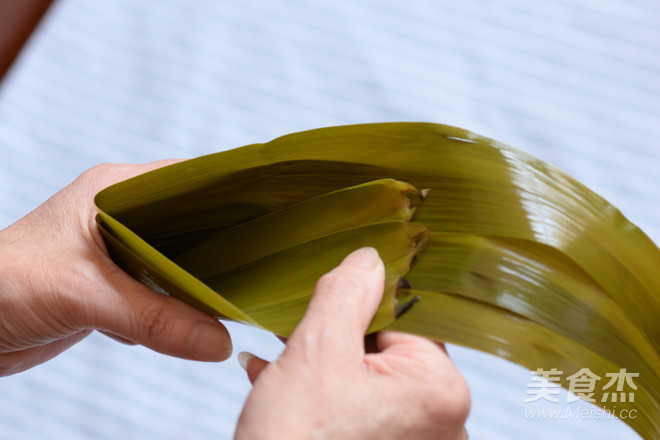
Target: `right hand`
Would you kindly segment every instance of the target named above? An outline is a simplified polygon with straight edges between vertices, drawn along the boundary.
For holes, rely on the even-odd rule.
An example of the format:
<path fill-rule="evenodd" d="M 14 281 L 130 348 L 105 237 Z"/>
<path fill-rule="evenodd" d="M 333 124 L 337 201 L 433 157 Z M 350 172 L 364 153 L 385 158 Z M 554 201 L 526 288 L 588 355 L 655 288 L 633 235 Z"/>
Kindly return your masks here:
<path fill-rule="evenodd" d="M 287 342 L 287 346 L 279 359 L 271 363 L 250 355 L 246 369 L 250 380 L 254 385 L 239 420 L 235 438 L 255 440 L 264 439 L 375 439 L 420 439 L 466 440 L 467 436 L 464 426 L 470 407 L 469 391 L 465 381 L 448 357 L 443 346 L 419 336 L 389 331 L 377 333 L 378 353 L 366 353 L 364 345 L 364 334 L 382 298 L 384 281 L 384 266 L 375 250 L 368 248 L 353 252 L 336 268 L 321 278 L 317 285 L 306 315 Z"/>

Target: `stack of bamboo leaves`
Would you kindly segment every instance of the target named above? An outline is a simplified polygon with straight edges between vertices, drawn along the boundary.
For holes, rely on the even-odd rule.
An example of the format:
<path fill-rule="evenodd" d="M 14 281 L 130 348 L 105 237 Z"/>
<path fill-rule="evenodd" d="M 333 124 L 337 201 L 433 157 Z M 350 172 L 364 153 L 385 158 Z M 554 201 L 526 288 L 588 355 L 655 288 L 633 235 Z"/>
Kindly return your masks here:
<path fill-rule="evenodd" d="M 557 169 L 519 151 L 458 128 L 422 123 L 395 123 L 334 127 L 293 134 L 271 141 L 185 161 L 121 182 L 97 194 L 98 222 L 113 258 L 121 267 L 152 288 L 177 297 L 214 315 L 266 329 L 286 337 L 303 315 L 317 278 L 338 264 L 352 250 L 366 245 L 377 248 L 386 265 L 386 293 L 370 330 L 395 329 L 467 346 L 495 354 L 529 368 L 573 372 L 586 368 L 600 379 L 621 371 L 636 372 L 634 400 L 613 403 L 599 387 L 590 398 L 613 414 L 636 414 L 624 420 L 645 438 L 660 438 L 660 252 L 653 242 L 602 198 Z"/>

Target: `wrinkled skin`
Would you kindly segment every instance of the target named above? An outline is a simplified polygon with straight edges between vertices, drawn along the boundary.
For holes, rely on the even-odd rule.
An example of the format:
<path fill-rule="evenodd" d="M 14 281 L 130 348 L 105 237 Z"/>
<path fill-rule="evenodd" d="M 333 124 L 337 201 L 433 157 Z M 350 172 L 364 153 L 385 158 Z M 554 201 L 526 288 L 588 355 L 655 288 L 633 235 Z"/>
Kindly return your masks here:
<path fill-rule="evenodd" d="M 236 439 L 379 439 L 434 439 L 455 440 L 468 438 L 464 426 L 470 407 L 469 391 L 464 380 L 448 357 L 444 347 L 421 337 L 395 332 L 379 332 L 376 341 L 378 353 L 366 353 L 363 336 L 383 295 L 384 267 L 375 250 L 367 248 L 354 252 L 339 266 L 319 280 L 307 313 L 288 341 L 286 349 L 275 362 L 269 363 L 257 357 L 247 356 L 247 373 L 254 386 L 237 425 Z"/>
<path fill-rule="evenodd" d="M 188 359 L 215 361 L 226 359 L 231 354 L 231 343 L 226 328 L 215 319 L 178 300 L 155 293 L 125 274 L 110 260 L 94 219 L 96 213 L 92 198 L 98 191 L 114 183 L 174 162 L 161 161 L 142 165 L 104 164 L 88 170 L 72 183 L 22 219 L 0 232 L 0 375 L 10 375 L 30 368 L 52 358 L 82 339 L 96 329 L 123 342 L 144 345 L 162 353 Z"/>

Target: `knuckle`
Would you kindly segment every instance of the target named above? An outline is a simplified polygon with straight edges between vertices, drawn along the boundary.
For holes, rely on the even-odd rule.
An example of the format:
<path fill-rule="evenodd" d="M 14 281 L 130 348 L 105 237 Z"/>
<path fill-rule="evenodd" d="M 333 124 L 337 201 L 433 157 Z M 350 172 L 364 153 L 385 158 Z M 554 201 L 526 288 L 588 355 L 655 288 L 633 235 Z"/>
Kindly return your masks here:
<path fill-rule="evenodd" d="M 347 271 L 333 270 L 320 278 L 317 284 L 317 290 L 336 292 L 348 292 L 365 290 L 366 286 L 363 279 Z"/>
<path fill-rule="evenodd" d="M 69 186 L 80 190 L 92 193 L 104 187 L 116 172 L 118 164 L 104 163 L 102 164 L 96 165 L 82 172 L 74 182 Z"/>
<path fill-rule="evenodd" d="M 168 317 L 167 308 L 162 304 L 155 303 L 144 308 L 138 315 L 138 320 L 135 324 L 138 328 L 139 332 L 143 334 L 146 343 L 151 344 L 155 341 L 162 338 L 163 334 L 167 332 L 169 327 L 168 322 Z"/>
<path fill-rule="evenodd" d="M 115 170 L 118 165 L 111 163 L 101 163 L 90 168 L 84 171 L 77 179 L 82 181 L 86 180 L 97 180 L 101 176 L 103 176 Z"/>
<path fill-rule="evenodd" d="M 468 385 L 463 377 L 457 371 L 442 382 L 442 386 L 433 387 L 431 400 L 437 403 L 429 408 L 430 416 L 436 419 L 442 419 L 445 423 L 455 426 L 463 426 L 469 414 L 471 406 L 471 399 Z"/>

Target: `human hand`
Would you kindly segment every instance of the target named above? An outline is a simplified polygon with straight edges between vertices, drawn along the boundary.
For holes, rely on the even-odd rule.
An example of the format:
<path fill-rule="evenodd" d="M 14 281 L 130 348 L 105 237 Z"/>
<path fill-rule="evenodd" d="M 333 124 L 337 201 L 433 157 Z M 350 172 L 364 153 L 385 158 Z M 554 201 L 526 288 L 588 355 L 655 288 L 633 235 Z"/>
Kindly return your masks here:
<path fill-rule="evenodd" d="M 94 196 L 100 190 L 114 183 L 174 162 L 159 161 L 143 165 L 115 164 L 100 165 L 85 172 L 79 178 L 22 219 L 0 232 L 0 376 L 17 373 L 50 359 L 79 341 L 95 329 L 123 342 L 144 345 L 159 352 L 183 358 L 207 361 L 225 360 L 231 354 L 231 344 L 227 330 L 215 319 L 174 298 L 155 293 L 129 276 L 111 261 L 95 222 Z"/>
<path fill-rule="evenodd" d="M 240 439 L 362 439 L 468 439 L 464 424 L 470 408 L 469 392 L 465 381 L 449 359 L 443 347 L 422 337 L 401 333 L 384 331 L 376 334 L 378 353 L 365 353 L 364 334 L 381 300 L 384 281 L 384 266 L 374 249 L 361 249 L 351 254 L 337 267 L 319 280 L 306 315 L 287 342 L 287 346 L 277 361 L 270 363 L 256 357 L 248 356 L 246 368 L 250 380 L 254 385 L 238 422 L 235 438 Z"/>

